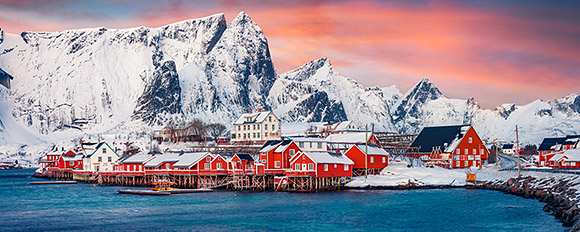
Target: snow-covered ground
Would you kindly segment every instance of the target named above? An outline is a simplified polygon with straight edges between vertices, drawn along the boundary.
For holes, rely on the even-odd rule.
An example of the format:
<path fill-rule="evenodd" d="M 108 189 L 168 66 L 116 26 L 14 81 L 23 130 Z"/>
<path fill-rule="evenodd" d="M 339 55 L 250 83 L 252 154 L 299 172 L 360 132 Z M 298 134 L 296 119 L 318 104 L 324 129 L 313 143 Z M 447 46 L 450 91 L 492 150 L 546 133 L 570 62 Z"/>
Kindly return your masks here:
<path fill-rule="evenodd" d="M 499 171 L 496 165 L 491 164 L 481 169 L 474 168 L 468 169 L 453 169 L 451 170 L 438 167 L 408 167 L 408 162 L 399 160 L 391 160 L 388 167 L 383 170 L 380 175 L 369 175 L 366 179 L 364 176 L 354 177 L 352 181 L 346 184 L 347 187 L 363 187 L 370 186 L 393 187 L 409 185 L 420 186 L 461 186 L 466 185 L 466 173 L 476 174 L 476 180 L 481 181 L 489 181 L 500 180 L 505 181 L 511 178 L 517 177 L 517 172 L 513 171 Z M 577 177 L 577 175 L 569 174 L 534 172 L 521 172 L 521 176 L 530 176 L 535 178 L 561 180 Z M 578 183 L 580 183 L 580 178 L 576 178 Z"/>

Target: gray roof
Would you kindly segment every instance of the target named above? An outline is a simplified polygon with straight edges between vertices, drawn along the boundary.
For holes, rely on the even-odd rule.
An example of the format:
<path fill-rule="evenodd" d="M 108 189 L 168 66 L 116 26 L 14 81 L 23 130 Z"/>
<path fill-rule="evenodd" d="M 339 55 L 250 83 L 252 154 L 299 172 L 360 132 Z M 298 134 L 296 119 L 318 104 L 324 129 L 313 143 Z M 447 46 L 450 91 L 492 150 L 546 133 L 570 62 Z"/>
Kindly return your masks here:
<path fill-rule="evenodd" d="M 302 152 L 312 159 L 315 163 L 320 164 L 353 164 L 355 163 L 346 156 L 340 153 L 322 152 Z"/>
<path fill-rule="evenodd" d="M 367 151 L 367 154 L 370 155 L 379 155 L 388 156 L 389 154 L 388 152 L 383 149 L 376 146 L 369 146 L 365 147 L 365 145 L 354 145 L 364 153 Z"/>
<path fill-rule="evenodd" d="M 174 168 L 189 168 L 193 166 L 197 163 L 204 157 L 209 154 L 211 153 L 207 152 L 197 152 L 195 153 L 185 153 L 180 156 L 178 162 L 173 165 Z"/>
<path fill-rule="evenodd" d="M 171 153 L 169 154 L 160 154 L 145 164 L 144 167 L 152 168 L 156 167 L 165 162 L 177 162 L 179 159 L 179 154 L 177 153 Z"/>
<path fill-rule="evenodd" d="M 139 154 L 132 155 L 130 156 L 126 156 L 122 157 L 122 160 L 118 163 L 126 164 L 131 163 L 135 163 L 142 164 L 154 157 L 152 154 L 143 153 L 139 153 Z"/>

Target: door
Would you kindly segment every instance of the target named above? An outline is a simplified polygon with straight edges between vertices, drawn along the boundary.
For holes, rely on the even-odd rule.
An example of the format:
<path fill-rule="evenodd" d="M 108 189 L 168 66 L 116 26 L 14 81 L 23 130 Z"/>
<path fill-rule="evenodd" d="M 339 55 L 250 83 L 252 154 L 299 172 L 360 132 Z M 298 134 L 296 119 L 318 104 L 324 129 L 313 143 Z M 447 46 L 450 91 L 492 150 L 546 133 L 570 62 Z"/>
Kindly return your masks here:
<path fill-rule="evenodd" d="M 308 164 L 304 163 L 302 165 L 302 170 L 305 171 L 307 170 L 307 165 Z"/>

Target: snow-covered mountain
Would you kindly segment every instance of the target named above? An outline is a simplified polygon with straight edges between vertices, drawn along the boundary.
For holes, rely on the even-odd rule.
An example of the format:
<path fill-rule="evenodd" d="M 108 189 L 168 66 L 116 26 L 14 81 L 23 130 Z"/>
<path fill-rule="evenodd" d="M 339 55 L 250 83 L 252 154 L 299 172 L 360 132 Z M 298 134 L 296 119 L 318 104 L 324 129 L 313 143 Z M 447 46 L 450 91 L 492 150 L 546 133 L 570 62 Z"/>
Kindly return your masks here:
<path fill-rule="evenodd" d="M 52 143 L 60 139 L 86 134 L 107 133 L 126 133 L 164 124 L 167 120 L 200 118 L 209 122 L 221 122 L 229 125 L 241 114 L 252 108 L 272 109 L 284 122 L 318 122 L 351 120 L 359 124 L 374 123 L 376 130 L 416 133 L 424 126 L 472 123 L 484 138 L 512 140 L 515 124 L 519 125 L 522 132 L 521 140 L 537 143 L 545 136 L 579 133 L 580 129 L 580 96 L 574 95 L 551 101 L 538 100 L 523 106 L 505 104 L 493 110 L 482 110 L 473 98 L 465 100 L 448 98 L 426 77 L 404 94 L 395 86 L 382 88 L 363 86 L 351 78 L 340 75 L 327 58 L 312 61 L 294 70 L 278 75 L 273 66 L 267 40 L 259 26 L 242 11 L 228 26 L 223 14 L 179 22 L 157 28 L 106 29 L 101 28 L 47 32 L 24 32 L 19 35 L 4 33 L 0 28 L 0 68 L 14 76 L 11 89 L 0 88 L 0 144 Z"/>

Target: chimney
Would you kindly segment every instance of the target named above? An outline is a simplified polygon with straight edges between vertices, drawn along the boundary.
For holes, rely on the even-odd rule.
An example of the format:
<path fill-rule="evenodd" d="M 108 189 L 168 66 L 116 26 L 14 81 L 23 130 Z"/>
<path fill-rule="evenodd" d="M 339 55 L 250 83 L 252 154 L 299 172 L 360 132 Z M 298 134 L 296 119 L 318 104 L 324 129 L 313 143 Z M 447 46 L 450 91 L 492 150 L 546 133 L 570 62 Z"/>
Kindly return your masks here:
<path fill-rule="evenodd" d="M 259 107 L 258 112 L 262 112 L 262 109 L 260 108 Z"/>
<path fill-rule="evenodd" d="M 252 113 L 252 109 L 250 107 L 249 112 L 250 113 Z"/>

